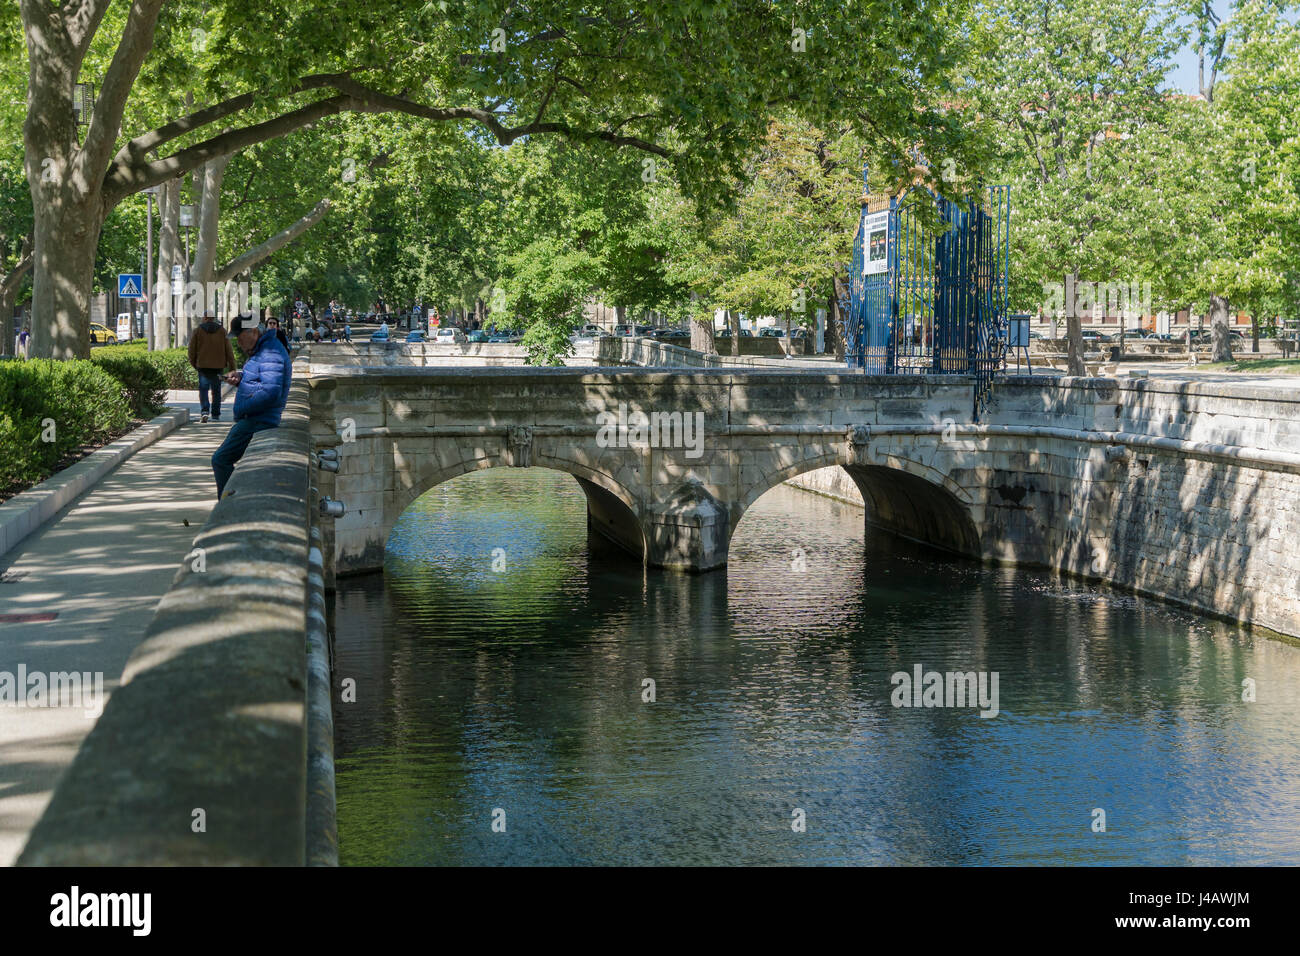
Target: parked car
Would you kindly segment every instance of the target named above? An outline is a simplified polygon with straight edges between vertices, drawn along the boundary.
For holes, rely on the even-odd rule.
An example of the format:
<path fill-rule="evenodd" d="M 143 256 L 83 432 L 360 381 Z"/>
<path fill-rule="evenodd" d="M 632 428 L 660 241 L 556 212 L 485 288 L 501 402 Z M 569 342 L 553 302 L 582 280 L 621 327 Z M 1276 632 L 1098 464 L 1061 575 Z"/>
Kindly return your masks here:
<path fill-rule="evenodd" d="M 107 326 L 97 323 L 91 323 L 90 328 L 89 339 L 91 345 L 113 343 L 117 342 L 117 337 L 116 332 L 107 328 Z"/>
<path fill-rule="evenodd" d="M 370 339 L 371 342 L 389 342 L 389 332 L 385 330 L 377 330 L 371 334 Z"/>
<path fill-rule="evenodd" d="M 466 333 L 466 341 L 472 343 L 485 343 L 490 341 L 490 336 L 484 330 L 474 330 Z"/>
<path fill-rule="evenodd" d="M 599 325 L 592 323 L 587 323 L 578 330 L 578 333 L 583 336 L 599 336 L 603 331 Z"/>
<path fill-rule="evenodd" d="M 462 344 L 466 342 L 467 338 L 463 330 L 456 326 L 438 327 L 432 341 L 437 344 Z"/>
<path fill-rule="evenodd" d="M 409 331 L 406 336 L 405 341 L 409 343 L 422 343 L 426 340 L 423 331 L 417 328 Z"/>
<path fill-rule="evenodd" d="M 489 342 L 494 343 L 518 343 L 522 337 L 521 335 L 512 330 L 498 330 L 490 336 Z"/>
<path fill-rule="evenodd" d="M 781 338 L 785 337 L 785 333 L 783 329 L 773 326 L 765 327 L 759 330 L 759 337 L 770 337 Z"/>

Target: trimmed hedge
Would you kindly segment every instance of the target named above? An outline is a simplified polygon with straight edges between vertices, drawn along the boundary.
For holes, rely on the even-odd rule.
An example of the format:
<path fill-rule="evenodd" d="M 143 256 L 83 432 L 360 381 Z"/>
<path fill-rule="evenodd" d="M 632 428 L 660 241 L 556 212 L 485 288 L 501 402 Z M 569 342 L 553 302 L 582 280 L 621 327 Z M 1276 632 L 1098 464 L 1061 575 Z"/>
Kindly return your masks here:
<path fill-rule="evenodd" d="M 118 379 L 135 416 L 151 417 L 162 408 L 167 388 L 167 379 L 159 365 L 149 359 L 149 353 L 134 349 L 124 349 L 109 351 L 101 349 L 92 352 L 90 360 Z"/>
<path fill-rule="evenodd" d="M 158 367 L 167 381 L 167 388 L 177 390 L 198 390 L 198 372 L 189 365 L 187 348 L 175 348 L 166 350 L 145 353 Z"/>
<path fill-rule="evenodd" d="M 129 344 L 101 346 L 91 352 L 92 361 L 102 356 L 113 356 L 120 355 L 139 356 L 158 370 L 162 377 L 164 390 L 196 390 L 198 386 L 197 372 L 189 365 L 187 348 L 177 348 L 149 352 L 142 344 Z"/>
<path fill-rule="evenodd" d="M 34 359 L 0 362 L 0 490 L 7 491 L 39 482 L 52 475 L 62 460 L 83 446 L 103 443 L 127 431 L 133 420 L 132 408 L 119 381 L 98 363 L 82 360 L 62 361 Z"/>

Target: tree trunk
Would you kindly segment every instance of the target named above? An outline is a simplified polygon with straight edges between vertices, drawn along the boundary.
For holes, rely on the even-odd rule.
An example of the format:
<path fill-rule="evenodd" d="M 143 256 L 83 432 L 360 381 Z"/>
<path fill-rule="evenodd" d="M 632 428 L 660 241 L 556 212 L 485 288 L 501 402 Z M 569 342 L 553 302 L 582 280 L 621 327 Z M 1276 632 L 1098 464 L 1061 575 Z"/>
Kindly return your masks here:
<path fill-rule="evenodd" d="M 16 293 L 15 289 L 7 281 L 0 284 L 0 356 L 10 356 L 14 355 L 16 334 L 13 312 Z"/>
<path fill-rule="evenodd" d="M 85 358 L 89 355 L 90 292 L 93 286 L 95 260 L 102 223 L 97 188 L 89 198 L 75 187 L 60 187 L 53 183 L 42 183 L 33 180 L 32 192 L 35 209 L 35 237 L 30 356 L 60 359 Z"/>
<path fill-rule="evenodd" d="M 1251 319 L 1252 353 L 1259 353 L 1259 348 L 1260 327 L 1257 314 L 1252 314 Z"/>
<path fill-rule="evenodd" d="M 19 4 L 27 50 L 27 106 L 23 132 L 25 169 L 32 196 L 35 222 L 31 355 L 64 359 L 89 355 L 89 309 L 96 253 L 104 218 L 111 205 L 104 197 L 104 173 L 120 133 L 121 121 L 131 87 L 150 49 L 162 0 L 137 0 L 128 6 L 122 37 L 106 70 L 82 142 L 78 142 L 78 127 L 71 97 L 93 39 L 109 7 L 109 0 L 84 0 L 76 3 L 54 4 L 37 0 L 20 0 Z"/>
<path fill-rule="evenodd" d="M 707 319 L 701 316 L 698 293 L 692 291 L 691 296 L 692 309 L 689 318 L 690 346 L 693 350 L 706 354 L 716 354 L 714 339 L 714 326 L 711 310 Z"/>
<path fill-rule="evenodd" d="M 18 291 L 33 264 L 32 241 L 30 237 L 24 241 L 17 261 L 0 280 L 0 356 L 11 356 L 15 354 L 15 338 L 18 331 L 14 318 L 14 306 Z"/>
<path fill-rule="evenodd" d="M 158 198 L 159 216 L 159 245 L 154 293 L 154 340 L 156 349 L 165 350 L 171 347 L 171 322 L 175 313 L 172 280 L 172 267 L 179 262 L 178 249 L 178 220 L 179 214 L 180 180 L 172 180 L 163 184 Z"/>
<path fill-rule="evenodd" d="M 198 228 L 191 273 L 194 280 L 204 284 L 220 281 L 216 276 L 216 255 L 219 232 L 221 193 L 226 169 L 234 154 L 210 161 L 202 167 L 202 186 L 198 204 Z"/>
<path fill-rule="evenodd" d="M 825 337 L 825 349 L 834 354 L 836 360 L 842 363 L 846 361 L 846 353 L 843 332 L 844 317 L 841 308 L 841 296 L 844 301 L 849 301 L 849 290 L 845 282 L 845 272 L 838 264 L 832 279 L 831 293 L 828 298 Z"/>
<path fill-rule="evenodd" d="M 1233 362 L 1233 357 L 1230 344 L 1228 324 L 1229 309 L 1226 297 L 1218 295 L 1210 295 L 1210 309 L 1212 328 L 1212 362 Z"/>
<path fill-rule="evenodd" d="M 739 356 L 740 352 L 740 319 L 739 312 L 728 309 L 726 313 L 728 321 L 728 325 L 731 330 L 730 354 L 734 357 Z"/>
<path fill-rule="evenodd" d="M 1083 357 L 1083 343 L 1081 333 L 1081 322 L 1076 310 L 1070 310 L 1067 314 L 1067 375 L 1077 377 L 1086 377 L 1087 372 Z"/>

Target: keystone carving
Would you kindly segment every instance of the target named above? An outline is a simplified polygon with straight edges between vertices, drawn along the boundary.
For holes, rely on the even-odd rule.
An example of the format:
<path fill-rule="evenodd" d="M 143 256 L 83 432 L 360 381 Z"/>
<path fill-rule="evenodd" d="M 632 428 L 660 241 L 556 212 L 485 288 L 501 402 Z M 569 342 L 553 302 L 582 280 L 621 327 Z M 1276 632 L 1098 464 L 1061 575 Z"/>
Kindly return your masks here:
<path fill-rule="evenodd" d="M 507 441 L 510 451 L 510 462 L 513 467 L 530 467 L 533 441 L 533 430 L 531 426 L 521 425 L 509 426 L 507 433 Z"/>
<path fill-rule="evenodd" d="M 865 424 L 847 426 L 845 436 L 848 451 L 847 458 L 849 464 L 866 464 L 870 438 L 870 426 Z"/>

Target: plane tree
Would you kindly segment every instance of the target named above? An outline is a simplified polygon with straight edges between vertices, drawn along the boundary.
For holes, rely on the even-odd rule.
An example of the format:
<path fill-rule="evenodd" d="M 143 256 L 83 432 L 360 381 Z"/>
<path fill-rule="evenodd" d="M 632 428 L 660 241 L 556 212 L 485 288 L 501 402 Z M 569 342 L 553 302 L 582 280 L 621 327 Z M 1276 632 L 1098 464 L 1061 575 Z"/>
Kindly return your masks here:
<path fill-rule="evenodd" d="M 18 0 L 26 49 L 25 165 L 34 207 L 34 335 L 38 355 L 83 356 L 96 249 L 107 214 L 127 197 L 236 152 L 345 112 L 402 113 L 434 123 L 464 124 L 503 146 L 527 136 L 558 136 L 634 148 L 670 164 L 688 189 L 703 193 L 719 173 L 733 173 L 775 104 L 789 104 L 815 113 L 835 109 L 901 143 L 958 139 L 956 126 L 928 109 L 962 6 L 898 5 L 880 0 L 848 7 L 835 0 L 661 0 L 615 4 L 486 0 L 416 4 L 399 0 L 231 0 L 213 9 L 191 0 L 134 0 L 125 6 L 106 0 Z M 194 94 L 194 107 L 160 113 L 187 37 L 204 55 L 182 87 Z M 82 133 L 72 91 L 98 63 L 97 98 Z M 159 36 L 160 60 L 149 62 Z"/>

